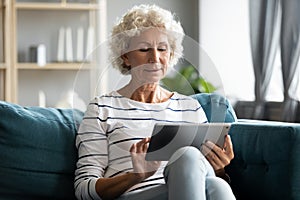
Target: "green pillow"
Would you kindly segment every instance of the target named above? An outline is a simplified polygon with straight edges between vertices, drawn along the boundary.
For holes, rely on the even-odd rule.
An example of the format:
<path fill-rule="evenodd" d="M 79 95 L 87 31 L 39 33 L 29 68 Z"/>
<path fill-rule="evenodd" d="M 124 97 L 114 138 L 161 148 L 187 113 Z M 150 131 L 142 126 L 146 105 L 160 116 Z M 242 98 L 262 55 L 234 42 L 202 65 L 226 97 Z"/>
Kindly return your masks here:
<path fill-rule="evenodd" d="M 74 174 L 77 156 L 77 151 L 75 145 L 75 140 L 76 130 L 84 114 L 77 110 L 34 107 L 24 107 L 6 102 L 0 101 L 0 178 L 0 198 L 9 199 L 75 199 L 73 186 Z"/>

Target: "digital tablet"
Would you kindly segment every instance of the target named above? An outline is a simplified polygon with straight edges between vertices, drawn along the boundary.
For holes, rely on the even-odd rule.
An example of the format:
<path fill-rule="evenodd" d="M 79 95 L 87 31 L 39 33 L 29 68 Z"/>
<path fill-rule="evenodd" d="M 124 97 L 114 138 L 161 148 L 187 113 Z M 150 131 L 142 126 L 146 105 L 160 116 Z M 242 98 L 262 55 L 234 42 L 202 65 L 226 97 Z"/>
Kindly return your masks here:
<path fill-rule="evenodd" d="M 167 161 L 173 154 L 176 150 L 182 147 L 187 146 L 193 146 L 200 149 L 201 145 L 208 140 L 216 144 L 221 147 L 223 147 L 225 137 L 228 133 L 230 128 L 230 124 L 226 123 L 206 123 L 204 124 L 156 124 L 153 129 L 151 138 L 148 149 L 146 155 L 146 160 L 151 161 Z"/>

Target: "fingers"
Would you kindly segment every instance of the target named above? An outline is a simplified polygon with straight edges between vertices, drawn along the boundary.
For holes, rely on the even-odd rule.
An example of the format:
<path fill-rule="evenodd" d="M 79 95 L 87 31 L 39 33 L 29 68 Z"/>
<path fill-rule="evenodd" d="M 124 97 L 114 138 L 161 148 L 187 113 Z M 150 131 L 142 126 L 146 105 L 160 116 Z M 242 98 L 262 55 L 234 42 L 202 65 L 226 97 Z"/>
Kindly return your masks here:
<path fill-rule="evenodd" d="M 234 156 L 231 139 L 230 140 L 230 136 L 226 136 L 225 138 L 224 149 L 221 148 L 213 143 L 209 141 L 205 142 L 202 146 L 201 150 L 202 152 L 213 167 L 216 170 L 223 168 L 228 165 L 233 158 Z"/>
<path fill-rule="evenodd" d="M 217 170 L 221 168 L 224 168 L 224 166 L 217 154 L 213 151 L 211 147 L 208 146 L 210 145 L 204 144 L 203 144 L 201 148 L 201 151 L 203 154 L 207 159 L 214 169 Z"/>
<path fill-rule="evenodd" d="M 150 138 L 146 137 L 148 138 L 145 138 L 138 142 L 133 144 L 132 145 L 130 148 L 130 152 L 133 153 L 145 153 L 147 151 L 149 142 L 150 142 Z"/>
<path fill-rule="evenodd" d="M 225 154 L 227 154 L 230 159 L 233 159 L 234 157 L 233 147 L 230 135 L 226 135 L 225 140 L 224 146 Z"/>
<path fill-rule="evenodd" d="M 137 143 L 135 143 L 131 145 L 130 150 L 131 153 L 135 153 L 136 151 L 136 147 L 137 149 L 136 144 Z"/>
<path fill-rule="evenodd" d="M 150 140 L 150 138 L 145 138 L 140 141 L 131 145 L 130 150 L 133 167 L 133 172 L 139 174 L 140 178 L 141 176 L 143 180 L 144 179 L 151 176 L 152 175 L 156 172 L 160 165 L 160 162 L 150 161 L 146 161 L 145 159 L 146 151 L 147 151 Z"/>

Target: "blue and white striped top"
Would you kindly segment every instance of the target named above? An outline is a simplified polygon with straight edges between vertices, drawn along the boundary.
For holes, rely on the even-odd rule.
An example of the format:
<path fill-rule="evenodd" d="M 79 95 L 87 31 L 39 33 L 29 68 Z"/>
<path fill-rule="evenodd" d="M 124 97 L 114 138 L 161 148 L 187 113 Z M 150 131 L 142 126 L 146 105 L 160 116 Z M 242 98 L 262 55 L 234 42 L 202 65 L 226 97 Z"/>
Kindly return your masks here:
<path fill-rule="evenodd" d="M 76 193 L 77 199 L 100 199 L 95 190 L 95 185 L 98 178 L 105 177 L 113 177 L 133 170 L 129 150 L 132 144 L 137 142 L 146 137 L 150 137 L 155 123 L 207 123 L 207 118 L 201 106 L 198 101 L 190 97 L 179 94 L 175 92 L 168 101 L 160 103 L 145 103 L 132 100 L 125 97 L 114 91 L 109 94 L 97 97 L 90 102 L 78 131 L 76 139 L 76 146 L 78 149 L 78 159 L 74 185 Z M 163 163 L 158 171 L 152 176 L 140 183 L 132 187 L 128 191 L 136 190 L 159 184 L 164 184 L 163 171 L 166 163 Z"/>

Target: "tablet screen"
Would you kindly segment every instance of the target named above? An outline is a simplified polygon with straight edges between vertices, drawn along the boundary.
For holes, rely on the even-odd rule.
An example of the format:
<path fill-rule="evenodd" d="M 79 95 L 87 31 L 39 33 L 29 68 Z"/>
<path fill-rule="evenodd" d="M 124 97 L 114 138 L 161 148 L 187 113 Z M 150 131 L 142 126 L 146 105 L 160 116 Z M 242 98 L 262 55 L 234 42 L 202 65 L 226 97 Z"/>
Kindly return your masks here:
<path fill-rule="evenodd" d="M 173 154 L 176 150 L 182 147 L 187 146 L 193 146 L 199 149 L 204 142 L 208 140 L 223 148 L 225 136 L 229 132 L 230 124 L 226 123 L 206 123 L 204 124 L 157 124 L 154 126 L 151 138 L 147 152 L 146 156 L 146 160 L 151 161 L 167 161 Z"/>

